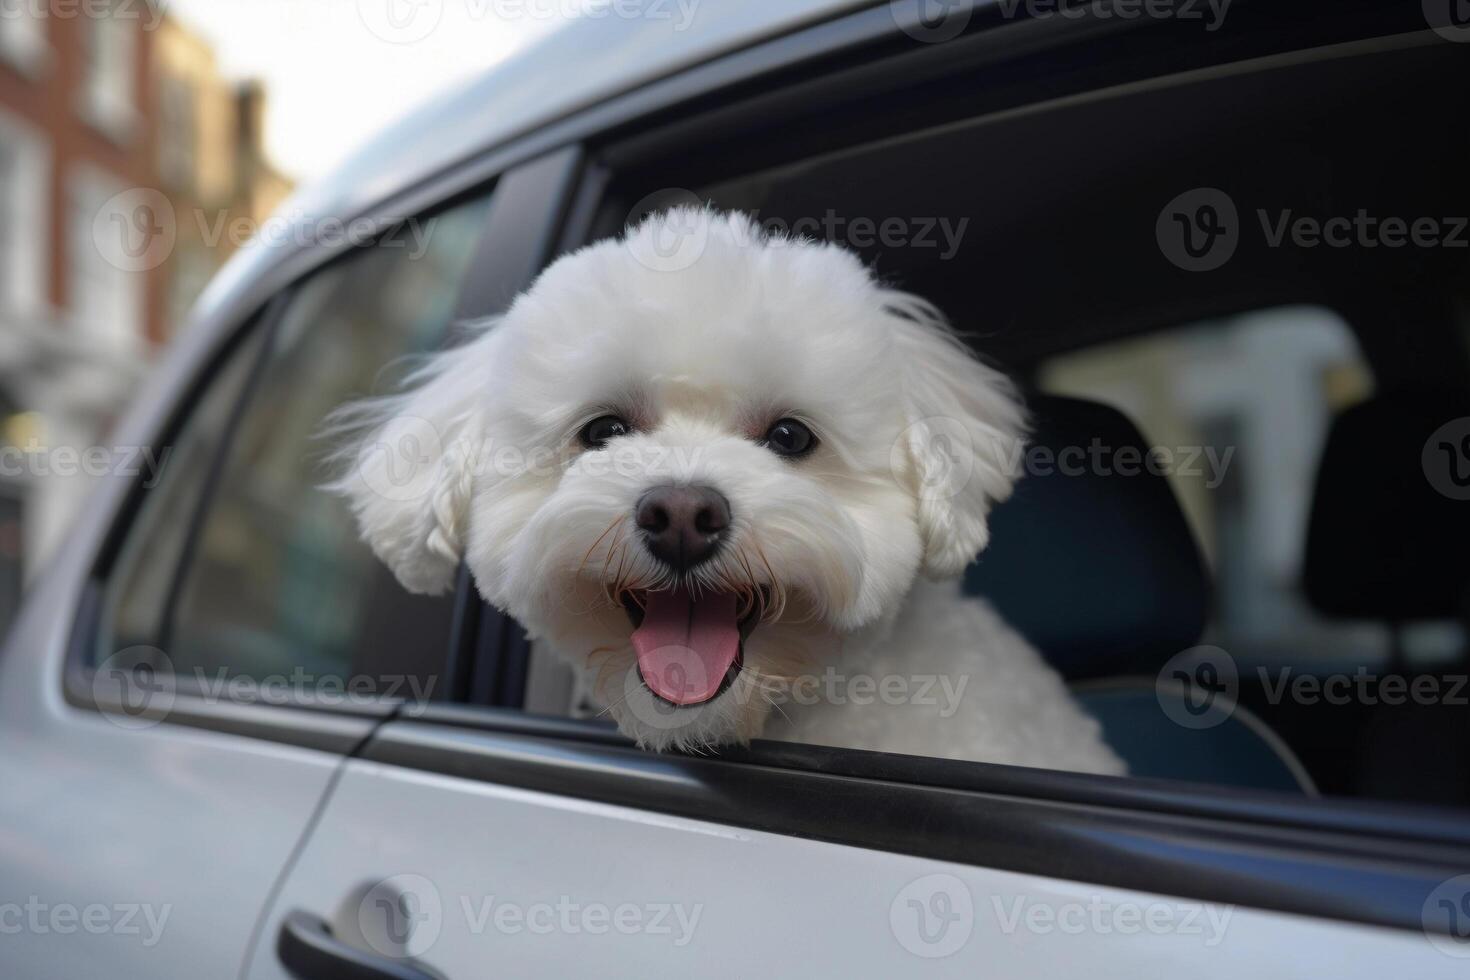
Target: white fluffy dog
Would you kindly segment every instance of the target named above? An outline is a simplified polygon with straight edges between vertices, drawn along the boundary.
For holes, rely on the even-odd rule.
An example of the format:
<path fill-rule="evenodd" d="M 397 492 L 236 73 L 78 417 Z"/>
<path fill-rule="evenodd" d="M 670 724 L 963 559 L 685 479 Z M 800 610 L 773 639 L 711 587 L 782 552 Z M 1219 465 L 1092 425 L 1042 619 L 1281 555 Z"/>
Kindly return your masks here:
<path fill-rule="evenodd" d="M 349 499 L 366 540 L 410 591 L 434 593 L 450 587 L 461 559 L 484 596 L 571 663 L 625 733 L 647 748 L 697 749 L 763 736 L 874 750 L 1116 774 L 1124 767 L 1042 658 L 985 604 L 962 597 L 953 580 L 987 543 L 987 511 L 1010 493 L 1025 427 L 1025 413 L 1009 380 L 973 357 L 929 303 L 880 286 L 856 256 L 840 247 L 765 235 L 745 216 L 678 208 L 554 262 L 505 314 L 413 375 L 405 393 L 348 407 L 341 418 L 361 432 L 346 473 L 332 488 Z"/>

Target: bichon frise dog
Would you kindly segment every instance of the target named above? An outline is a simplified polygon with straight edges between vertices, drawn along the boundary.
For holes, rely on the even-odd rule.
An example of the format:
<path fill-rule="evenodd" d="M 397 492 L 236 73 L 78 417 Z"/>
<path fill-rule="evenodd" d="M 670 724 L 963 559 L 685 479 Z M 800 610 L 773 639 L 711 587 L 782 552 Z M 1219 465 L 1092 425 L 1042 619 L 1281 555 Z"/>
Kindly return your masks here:
<path fill-rule="evenodd" d="M 625 733 L 647 748 L 697 749 L 767 737 L 865 749 L 1104 773 L 1125 768 L 1053 670 L 983 602 L 963 597 L 953 580 L 986 544 L 988 509 L 1010 493 L 1026 421 L 1012 383 L 973 356 L 926 301 L 881 287 L 856 255 L 840 247 L 766 235 L 746 216 L 678 208 L 554 262 L 505 314 L 413 375 L 404 393 L 347 407 L 337 421 L 358 431 L 345 474 L 331 488 L 349 499 L 365 539 L 410 591 L 440 593 L 465 561 L 482 595 L 572 664 Z"/>

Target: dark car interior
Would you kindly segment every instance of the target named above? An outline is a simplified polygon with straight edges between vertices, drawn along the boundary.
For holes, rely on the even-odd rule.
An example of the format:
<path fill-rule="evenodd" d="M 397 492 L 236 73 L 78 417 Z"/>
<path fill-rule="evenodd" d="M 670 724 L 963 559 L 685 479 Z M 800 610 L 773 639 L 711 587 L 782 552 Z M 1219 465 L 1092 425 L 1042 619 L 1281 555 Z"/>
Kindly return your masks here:
<path fill-rule="evenodd" d="M 1005 367 L 1032 392 L 1037 444 L 1213 450 L 1214 472 L 1030 477 L 994 516 L 993 546 L 968 573 L 964 587 L 991 600 L 1071 682 L 1135 774 L 1323 794 L 1462 804 L 1470 801 L 1470 692 L 1455 687 L 1470 666 L 1470 564 L 1464 559 L 1470 507 L 1431 486 L 1420 457 L 1431 432 L 1470 413 L 1470 335 L 1466 299 L 1470 197 L 1463 175 L 1470 133 L 1452 110 L 1470 46 L 1445 43 L 1406 10 L 1348 2 L 1327 21 L 1312 3 L 1252 34 L 1253 6 L 1215 43 L 1178 24 L 1153 25 L 1106 39 L 1108 59 L 1078 57 L 1101 42 L 1077 29 L 1065 70 L 1032 23 L 1001 27 L 1006 57 L 976 58 L 947 76 L 933 57 L 896 88 L 856 70 L 799 113 L 756 91 L 743 106 L 711 111 L 701 126 L 616 141 L 602 153 L 612 175 L 590 237 L 615 234 L 637 200 L 653 210 L 673 187 L 722 207 L 753 212 L 767 229 L 813 228 L 860 251 L 886 281 L 936 302 L 983 356 Z M 1201 272 L 1177 267 L 1162 250 L 1157 225 L 1166 203 L 1195 187 L 1222 190 L 1238 208 L 1238 248 L 1220 268 Z M 1431 247 L 1358 243 L 1340 248 L 1272 231 L 1293 221 L 1360 215 L 1434 220 L 1442 239 Z M 1208 685 L 1220 664 L 1198 671 L 1219 650 L 1227 652 L 1235 709 L 1226 723 L 1194 728 L 1172 722 L 1165 694 L 1164 669 Z M 859 240 L 854 220 L 895 217 L 911 232 L 928 219 L 966 220 L 955 250 Z M 1385 696 L 1330 698 L 1320 682 L 1335 676 Z M 1424 697 L 1392 699 L 1387 693 L 1418 681 Z"/>

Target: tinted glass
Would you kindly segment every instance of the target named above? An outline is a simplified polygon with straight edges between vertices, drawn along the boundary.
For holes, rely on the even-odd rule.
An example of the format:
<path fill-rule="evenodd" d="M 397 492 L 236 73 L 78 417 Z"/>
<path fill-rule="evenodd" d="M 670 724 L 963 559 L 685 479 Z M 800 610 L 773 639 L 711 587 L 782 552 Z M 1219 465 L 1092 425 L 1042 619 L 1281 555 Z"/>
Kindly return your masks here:
<path fill-rule="evenodd" d="M 127 597 L 119 622 L 135 623 L 129 635 L 155 638 L 175 672 L 214 687 L 229 677 L 239 698 L 350 691 L 353 697 L 434 696 L 450 630 L 452 598 L 415 596 L 404 591 L 360 539 L 345 503 L 319 489 L 331 474 L 326 457 L 334 447 L 320 438 L 326 416 L 346 401 L 390 390 L 415 356 L 440 347 L 453 319 L 456 300 L 484 216 L 485 198 L 411 224 L 320 273 L 301 287 L 271 331 L 269 352 L 230 437 L 180 564 L 161 556 L 143 563 L 122 590 Z M 135 537 L 183 536 L 191 508 L 167 505 Z M 198 466 L 169 475 L 181 484 L 198 484 L 202 478 Z M 166 579 L 143 594 L 136 581 Z M 178 568 L 177 580 L 159 570 Z M 188 492 L 164 487 L 163 494 Z"/>

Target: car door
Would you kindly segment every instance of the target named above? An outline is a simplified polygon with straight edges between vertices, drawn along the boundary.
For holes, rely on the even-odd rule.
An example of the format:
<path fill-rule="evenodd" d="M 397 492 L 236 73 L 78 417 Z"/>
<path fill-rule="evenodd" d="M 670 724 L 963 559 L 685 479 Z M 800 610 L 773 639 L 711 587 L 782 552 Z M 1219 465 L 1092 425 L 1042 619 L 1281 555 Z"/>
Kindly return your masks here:
<path fill-rule="evenodd" d="M 343 976 L 348 962 L 367 964 L 362 976 L 441 977 L 683 974 L 722 977 L 777 975 L 1031 977 L 1087 967 L 1090 975 L 1122 978 L 1182 969 L 1199 976 L 1455 976 L 1460 967 L 1413 930 L 1334 919 L 1341 910 L 1357 917 L 1389 893 L 1433 890 L 1435 871 L 1371 847 L 1337 850 L 1351 835 L 1244 824 L 1106 800 L 1093 780 L 1057 778 L 1052 785 L 1069 802 L 1023 800 L 1000 790 L 894 780 L 891 759 L 768 757 L 720 762 L 656 757 L 568 732 L 561 738 L 525 725 L 447 715 L 389 722 L 345 771 L 272 910 L 250 976 L 257 979 Z"/>

